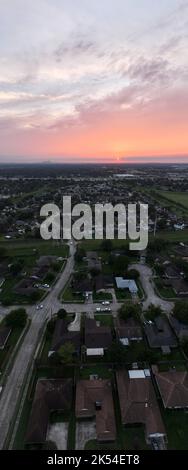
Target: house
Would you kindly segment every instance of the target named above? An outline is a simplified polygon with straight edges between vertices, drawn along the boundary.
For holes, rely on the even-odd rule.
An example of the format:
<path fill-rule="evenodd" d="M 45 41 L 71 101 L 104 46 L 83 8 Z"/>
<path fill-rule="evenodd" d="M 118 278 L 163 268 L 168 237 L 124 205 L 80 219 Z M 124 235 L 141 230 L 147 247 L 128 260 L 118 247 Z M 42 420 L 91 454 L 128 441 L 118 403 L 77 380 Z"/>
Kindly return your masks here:
<path fill-rule="evenodd" d="M 45 266 L 40 265 L 42 266 L 35 266 L 32 271 L 32 273 L 30 277 L 31 277 L 31 279 L 43 280 L 46 275 L 48 274 L 49 268 L 50 267 L 43 265 Z"/>
<path fill-rule="evenodd" d="M 159 316 L 151 323 L 147 323 L 144 327 L 146 336 L 150 347 L 153 348 L 162 348 L 167 346 L 170 348 L 177 347 L 177 341 L 175 336 L 166 318 Z"/>
<path fill-rule="evenodd" d="M 94 319 L 85 318 L 85 339 L 86 355 L 89 356 L 103 356 L 105 352 L 110 346 L 112 342 L 112 337 L 111 328 L 107 326 L 102 326 Z"/>
<path fill-rule="evenodd" d="M 125 279 L 121 277 L 116 277 L 115 279 L 117 288 L 120 289 L 128 289 L 130 293 L 134 295 L 138 293 L 138 289 L 135 280 L 133 280 Z"/>
<path fill-rule="evenodd" d="M 0 325 L 0 350 L 3 350 L 6 344 L 11 333 L 11 328 L 3 325 Z"/>
<path fill-rule="evenodd" d="M 71 287 L 72 285 L 73 294 L 80 294 L 84 296 L 85 297 L 92 294 L 93 290 L 93 286 L 91 280 L 86 278 L 87 279 L 75 280 L 77 279 L 72 280 Z"/>
<path fill-rule="evenodd" d="M 95 380 L 79 380 L 76 386 L 76 418 L 88 419 L 95 418 L 96 422 L 96 429 L 97 441 L 102 442 L 115 441 L 116 437 L 116 429 L 114 409 L 113 401 L 112 390 L 111 384 L 109 380 L 93 379 Z"/>
<path fill-rule="evenodd" d="M 106 289 L 113 288 L 114 284 L 113 280 L 113 276 L 109 275 L 107 275 L 99 274 L 99 275 L 95 277 L 95 289 L 96 293 L 104 292 Z"/>
<path fill-rule="evenodd" d="M 187 282 L 183 279 L 175 279 L 171 280 L 171 285 L 175 292 L 177 296 L 182 297 L 188 297 L 188 282 Z"/>
<path fill-rule="evenodd" d="M 124 345 L 129 345 L 130 343 L 131 342 L 138 341 L 138 342 L 143 340 L 142 330 L 138 323 L 132 318 L 131 318 L 126 321 L 122 320 L 123 319 L 116 318 L 115 321 L 115 327 L 116 335 L 120 342 Z"/>
<path fill-rule="evenodd" d="M 23 279 L 18 282 L 19 283 L 15 285 L 14 289 L 13 289 L 16 294 L 20 295 L 29 296 L 37 292 L 37 287 L 36 289 L 33 285 L 34 280 L 33 279 L 28 277 L 28 278 Z"/>
<path fill-rule="evenodd" d="M 183 275 L 182 271 L 179 267 L 175 266 L 170 263 L 169 263 L 165 265 L 164 274 L 167 279 L 181 279 L 181 278 Z"/>
<path fill-rule="evenodd" d="M 188 371 L 181 371 L 171 370 L 163 372 L 159 371 L 157 366 L 153 366 L 152 369 L 154 377 L 162 399 L 165 408 L 174 409 L 178 408 L 183 409 L 188 408 Z"/>
<path fill-rule="evenodd" d="M 175 247 L 175 252 L 176 250 L 177 255 L 183 257 L 183 259 L 186 259 L 184 260 L 188 259 L 188 245 L 186 245 L 182 243 L 181 243 Z"/>
<path fill-rule="evenodd" d="M 40 256 L 40 257 L 37 261 L 37 266 L 42 267 L 44 266 L 50 268 L 50 267 L 52 264 L 57 262 L 57 256 L 49 255 L 45 256 Z"/>
<path fill-rule="evenodd" d="M 170 315 L 169 320 L 169 321 L 179 340 L 181 341 L 186 338 L 188 338 L 188 324 L 185 324 L 181 322 L 176 318 L 172 315 Z"/>
<path fill-rule="evenodd" d="M 80 332 L 78 331 L 70 331 L 67 329 L 68 325 L 67 321 L 63 319 L 57 319 L 52 339 L 52 341 L 48 355 L 48 357 L 52 356 L 53 354 L 58 352 L 59 348 L 65 344 L 65 343 L 70 342 L 74 345 L 75 350 L 75 354 L 79 355 L 80 351 Z"/>
<path fill-rule="evenodd" d="M 116 373 L 119 398 L 120 404 L 121 414 L 123 425 L 144 425 L 145 429 L 146 442 L 152 445 L 157 443 L 159 449 L 165 448 L 166 434 L 160 411 L 155 394 L 149 370 L 140 370 L 121 370 Z"/>
<path fill-rule="evenodd" d="M 53 411 L 70 411 L 72 404 L 72 379 L 40 379 L 37 383 L 33 402 L 26 435 L 26 444 L 43 444 L 46 439 L 47 432 L 50 415 Z"/>
<path fill-rule="evenodd" d="M 98 253 L 94 251 L 87 251 L 86 254 L 88 265 L 88 269 L 91 270 L 101 271 L 102 268 L 101 261 L 98 256 Z"/>

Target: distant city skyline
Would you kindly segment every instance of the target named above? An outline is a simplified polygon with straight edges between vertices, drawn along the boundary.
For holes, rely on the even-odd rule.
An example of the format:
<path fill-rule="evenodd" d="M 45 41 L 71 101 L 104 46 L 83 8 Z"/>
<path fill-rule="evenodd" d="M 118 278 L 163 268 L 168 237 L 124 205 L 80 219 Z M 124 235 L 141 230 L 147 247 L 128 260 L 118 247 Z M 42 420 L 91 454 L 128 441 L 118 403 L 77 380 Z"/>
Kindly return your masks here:
<path fill-rule="evenodd" d="M 39 0 L 35 2 L 28 0 L 0 0 L 1 29 L 0 56 L 0 163 L 29 163 L 46 161 L 68 163 L 84 162 L 135 163 L 143 162 L 188 163 L 188 0 L 160 0 L 156 3 L 149 0 L 92 0 Z"/>

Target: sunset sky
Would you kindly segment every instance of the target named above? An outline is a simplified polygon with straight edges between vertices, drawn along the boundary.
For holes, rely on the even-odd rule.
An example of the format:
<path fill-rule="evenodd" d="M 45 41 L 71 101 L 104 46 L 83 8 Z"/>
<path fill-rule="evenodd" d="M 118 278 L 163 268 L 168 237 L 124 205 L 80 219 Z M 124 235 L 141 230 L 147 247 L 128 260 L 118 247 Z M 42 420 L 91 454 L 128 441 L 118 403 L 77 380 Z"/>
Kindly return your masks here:
<path fill-rule="evenodd" d="M 0 0 L 0 162 L 33 162 L 50 160 L 56 162 L 83 162 L 87 161 L 110 162 L 145 162 L 149 161 L 170 162 L 188 162 L 188 1 L 176 0 Z"/>

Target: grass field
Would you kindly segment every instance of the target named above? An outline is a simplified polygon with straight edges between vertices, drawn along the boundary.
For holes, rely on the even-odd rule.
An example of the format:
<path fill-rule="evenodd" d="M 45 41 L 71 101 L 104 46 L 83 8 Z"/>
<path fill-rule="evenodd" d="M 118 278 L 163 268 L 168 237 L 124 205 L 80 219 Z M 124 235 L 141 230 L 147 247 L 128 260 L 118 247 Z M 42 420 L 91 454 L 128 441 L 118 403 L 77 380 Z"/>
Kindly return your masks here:
<path fill-rule="evenodd" d="M 83 294 L 73 294 L 71 287 L 68 284 L 67 286 L 63 292 L 62 295 L 62 299 L 61 297 L 62 302 L 69 303 L 70 301 L 70 303 L 74 302 L 79 303 L 84 303 L 85 301 L 82 295 Z"/>
<path fill-rule="evenodd" d="M 163 284 L 162 280 L 159 278 L 157 279 L 155 279 L 155 283 L 157 290 L 156 288 L 158 294 L 163 298 L 168 299 L 172 299 L 177 297 L 173 288 L 169 287 L 165 287 Z"/>
<path fill-rule="evenodd" d="M 21 327 L 17 328 L 14 328 L 11 333 L 4 348 L 5 349 L 0 350 L 0 371 L 3 371 L 6 367 L 13 351 L 18 342 L 22 332 L 23 332 L 23 328 L 19 328 Z"/>
<path fill-rule="evenodd" d="M 158 238 L 166 240 L 170 243 L 187 242 L 188 242 L 188 229 L 184 229 L 186 230 L 174 231 L 157 231 L 156 236 L 156 238 Z M 92 250 L 100 250 L 101 242 L 101 240 L 82 240 L 84 241 L 80 242 L 81 246 L 87 251 Z M 113 249 L 128 248 L 129 242 L 128 238 L 127 240 L 123 241 L 124 240 L 112 240 L 113 245 Z M 153 233 L 149 233 L 149 242 L 154 240 L 154 238 Z"/>
<path fill-rule="evenodd" d="M 168 449 L 175 450 L 187 450 L 188 448 L 188 442 L 187 438 L 188 434 L 188 417 L 186 412 L 180 410 L 176 411 L 174 410 L 164 411 L 163 416 L 164 422 L 167 433 L 168 439 Z"/>
<path fill-rule="evenodd" d="M 7 256 L 12 257 L 25 257 L 25 256 L 33 258 L 37 256 L 49 255 L 60 256 L 64 257 L 68 256 L 69 248 L 67 244 L 58 244 L 54 241 L 34 240 L 5 240 L 0 242 L 0 248 L 4 247 L 7 251 Z"/>
<path fill-rule="evenodd" d="M 159 191 L 159 194 L 163 197 L 176 204 L 179 204 L 187 209 L 188 209 L 188 192 L 179 192 L 163 191 Z"/>
<path fill-rule="evenodd" d="M 99 314 L 95 315 L 95 319 L 96 321 L 100 321 L 101 325 L 113 327 L 113 319 L 112 315 L 108 315 L 104 314 L 98 315 Z"/>
<path fill-rule="evenodd" d="M 99 293 L 93 292 L 93 301 L 96 302 L 101 302 L 107 300 L 107 301 L 111 301 L 112 299 L 112 294 L 108 292 L 101 292 Z"/>

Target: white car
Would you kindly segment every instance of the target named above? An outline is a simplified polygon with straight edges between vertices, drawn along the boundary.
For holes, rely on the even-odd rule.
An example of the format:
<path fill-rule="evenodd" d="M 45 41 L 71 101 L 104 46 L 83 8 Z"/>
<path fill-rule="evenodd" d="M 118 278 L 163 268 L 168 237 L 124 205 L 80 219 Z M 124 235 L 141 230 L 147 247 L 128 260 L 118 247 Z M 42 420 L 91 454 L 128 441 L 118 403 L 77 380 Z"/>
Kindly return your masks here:
<path fill-rule="evenodd" d="M 108 301 L 104 301 L 103 300 L 102 305 L 110 305 L 110 302 Z"/>
<path fill-rule="evenodd" d="M 101 308 L 100 307 L 96 307 L 96 312 L 101 312 Z"/>
<path fill-rule="evenodd" d="M 107 307 L 105 309 L 104 307 L 104 312 L 111 312 L 111 308 Z"/>
<path fill-rule="evenodd" d="M 43 309 L 43 304 L 40 304 L 40 309 Z"/>
<path fill-rule="evenodd" d="M 38 305 L 37 304 L 36 309 L 39 310 L 40 306 Z"/>

